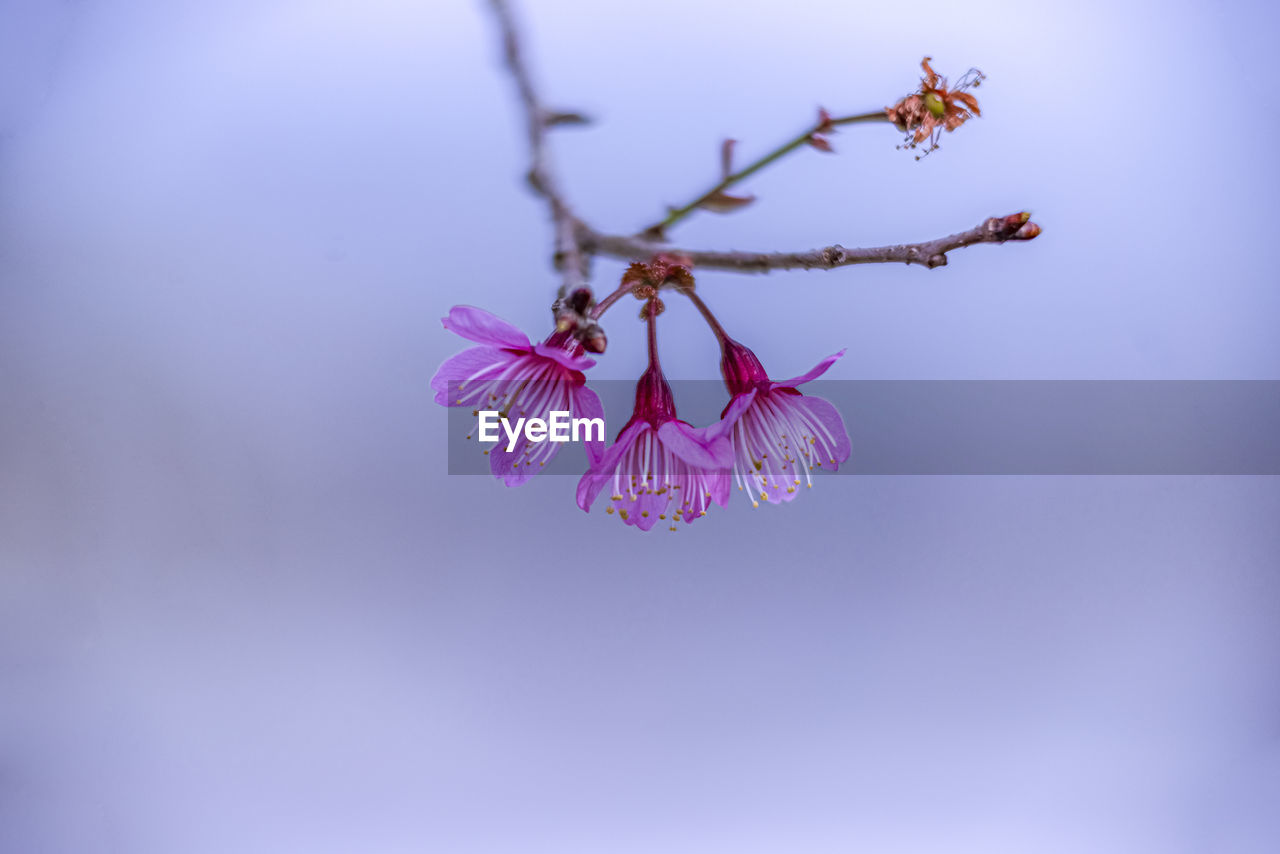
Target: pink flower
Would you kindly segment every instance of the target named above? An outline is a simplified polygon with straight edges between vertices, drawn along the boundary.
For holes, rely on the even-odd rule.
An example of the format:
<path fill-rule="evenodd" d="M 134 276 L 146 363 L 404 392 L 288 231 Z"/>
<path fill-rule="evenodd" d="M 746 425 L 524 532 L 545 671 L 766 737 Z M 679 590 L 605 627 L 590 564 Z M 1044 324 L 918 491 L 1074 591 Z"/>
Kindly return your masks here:
<path fill-rule="evenodd" d="M 533 344 L 523 332 L 489 312 L 470 306 L 454 306 L 442 321 L 445 328 L 481 345 L 465 350 L 445 361 L 430 382 L 437 404 L 497 410 L 513 418 L 547 418 L 550 411 L 569 411 L 572 417 L 603 418 L 603 409 L 597 395 L 586 387 L 582 371 L 595 364 L 568 332 L 553 333 L 543 343 Z M 522 433 L 515 447 L 508 453 L 505 438 L 489 450 L 491 472 L 511 487 L 525 483 L 554 457 L 561 443 L 548 441 L 528 442 Z M 589 460 L 596 461 L 603 449 L 602 441 L 586 441 Z"/>
<path fill-rule="evenodd" d="M 616 512 L 625 523 L 646 531 L 662 520 L 675 532 L 679 520 L 689 524 L 706 513 L 712 501 L 726 507 L 730 492 L 729 470 L 733 458 L 728 433 L 738 414 L 752 403 L 753 392 L 735 399 L 719 422 L 699 429 L 677 418 L 672 392 L 654 359 L 637 384 L 635 411 L 612 445 L 589 469 L 577 486 L 577 504 L 586 512 L 606 484 L 611 486 L 609 514 Z"/>
<path fill-rule="evenodd" d="M 726 385 L 733 397 L 725 412 L 726 419 L 741 401 L 748 402 L 732 425 L 733 473 L 741 490 L 745 490 L 757 508 L 761 499 L 774 504 L 793 499 L 801 483 L 811 487 L 811 469 L 825 467 L 833 471 L 850 456 L 851 446 L 842 418 L 834 406 L 824 399 L 804 395 L 795 388 L 822 375 L 845 351 L 829 357 L 801 376 L 778 382 L 771 381 L 753 351 L 724 335 L 722 339 L 722 370 Z"/>

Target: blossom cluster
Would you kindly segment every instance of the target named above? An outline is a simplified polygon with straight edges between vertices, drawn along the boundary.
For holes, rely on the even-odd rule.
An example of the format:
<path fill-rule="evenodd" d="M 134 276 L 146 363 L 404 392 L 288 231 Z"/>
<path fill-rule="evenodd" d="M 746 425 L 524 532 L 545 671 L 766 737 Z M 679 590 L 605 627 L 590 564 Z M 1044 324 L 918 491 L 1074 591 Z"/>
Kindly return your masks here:
<path fill-rule="evenodd" d="M 755 505 L 787 503 L 812 482 L 813 468 L 836 470 L 850 456 L 850 442 L 841 416 L 831 402 L 799 392 L 798 387 L 824 374 L 844 351 L 829 357 L 801 376 L 774 382 L 751 350 L 728 336 L 693 290 L 687 270 L 634 264 L 622 288 L 645 300 L 642 317 L 648 324 L 649 365 L 637 381 L 633 413 L 607 449 L 598 441 L 587 441 L 588 468 L 577 485 L 576 504 L 586 512 L 607 491 L 606 513 L 646 532 L 661 523 L 673 531 L 706 515 L 712 504 L 727 507 L 734 485 Z M 445 361 L 430 383 L 440 405 L 499 411 L 525 417 L 547 419 L 551 412 L 569 411 L 573 417 L 603 417 L 599 396 L 587 387 L 584 372 L 594 364 L 577 336 L 563 324 L 537 345 L 517 328 L 483 309 L 456 305 L 443 320 L 444 327 L 477 344 Z M 721 371 L 729 399 L 717 422 L 697 427 L 679 418 L 672 390 L 662 371 L 656 344 L 657 317 L 663 309 L 656 292 L 665 284 L 688 296 L 705 316 L 722 347 Z M 509 448 L 500 443 L 488 451 L 491 473 L 510 487 L 526 483 L 555 456 L 557 443 L 520 440 Z"/>

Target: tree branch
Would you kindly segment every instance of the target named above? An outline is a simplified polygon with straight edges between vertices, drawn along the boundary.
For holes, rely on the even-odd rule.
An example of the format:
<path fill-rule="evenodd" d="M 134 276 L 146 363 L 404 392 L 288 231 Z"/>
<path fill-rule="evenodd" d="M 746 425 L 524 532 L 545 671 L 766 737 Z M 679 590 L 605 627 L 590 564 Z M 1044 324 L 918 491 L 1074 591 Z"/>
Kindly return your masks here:
<path fill-rule="evenodd" d="M 555 265 L 563 275 L 554 309 L 558 330 L 571 332 L 591 352 L 603 352 L 605 337 L 595 318 L 628 290 L 622 286 L 597 306 L 587 284 L 590 258 L 596 254 L 641 261 L 660 255 L 681 256 L 697 267 L 747 273 L 800 269 L 831 269 L 859 264 L 899 262 L 933 268 L 947 264 L 947 252 L 975 244 L 1030 240 L 1042 231 L 1025 212 L 990 218 L 972 229 L 921 243 L 850 249 L 837 245 L 800 252 L 748 252 L 678 249 L 661 242 L 666 228 L 701 207 L 712 207 L 714 203 L 741 204 L 751 200 L 728 197 L 723 191 L 807 143 L 821 150 L 831 150 L 825 135 L 840 125 L 891 120 L 888 112 L 880 111 L 834 118 L 822 110 L 815 125 L 740 170 L 730 171 L 731 142 L 725 144 L 722 181 L 684 206 L 670 209 L 667 216 L 634 237 L 600 233 L 572 214 L 550 162 L 547 140 L 548 127 L 585 122 L 577 113 L 547 111 L 539 97 L 523 57 L 517 30 L 507 0 L 488 0 L 501 30 L 506 65 L 515 83 L 525 113 L 530 156 L 529 183 L 548 203 L 555 229 Z M 936 87 L 938 81 L 932 76 L 920 84 L 936 97 L 961 97 Z M 916 98 L 924 109 L 934 110 L 917 94 L 900 103 Z"/>
<path fill-rule="evenodd" d="M 780 270 L 805 269 L 828 269 L 870 263 L 904 263 L 936 268 L 947 264 L 947 251 L 983 243 L 1001 243 L 1012 240 L 1031 240 L 1040 233 L 1040 227 L 1030 221 L 1030 213 L 1020 212 L 1003 217 L 991 217 L 972 229 L 921 243 L 850 249 L 837 245 L 800 252 L 752 252 L 696 250 L 676 248 L 639 237 L 601 234 L 580 221 L 577 225 L 578 242 L 586 251 L 628 260 L 646 259 L 660 253 L 687 258 L 695 268 L 725 270 L 743 273 L 764 273 Z"/>
<path fill-rule="evenodd" d="M 580 245 L 576 230 L 578 224 L 565 199 L 550 161 L 546 136 L 548 127 L 568 123 L 566 116 L 578 118 L 577 114 L 560 113 L 546 110 L 539 98 L 521 51 L 520 41 L 510 8 L 505 0 L 490 0 L 490 5 L 498 21 L 502 37 L 505 63 L 515 82 L 525 113 L 530 154 L 529 183 L 536 192 L 548 201 L 555 229 L 555 265 L 563 274 L 558 296 L 562 301 L 576 288 L 585 284 L 589 274 L 589 258 Z"/>
<path fill-rule="evenodd" d="M 815 139 L 832 131 L 834 127 L 858 123 L 875 122 L 889 122 L 888 116 L 884 110 L 877 110 L 869 113 L 833 118 L 823 112 L 816 124 L 736 172 L 729 172 L 726 162 L 726 173 L 720 182 L 696 198 L 682 206 L 670 208 L 666 217 L 642 230 L 639 235 L 646 240 L 664 240 L 666 229 L 716 198 L 724 191 L 791 152 L 805 145 L 815 145 Z"/>

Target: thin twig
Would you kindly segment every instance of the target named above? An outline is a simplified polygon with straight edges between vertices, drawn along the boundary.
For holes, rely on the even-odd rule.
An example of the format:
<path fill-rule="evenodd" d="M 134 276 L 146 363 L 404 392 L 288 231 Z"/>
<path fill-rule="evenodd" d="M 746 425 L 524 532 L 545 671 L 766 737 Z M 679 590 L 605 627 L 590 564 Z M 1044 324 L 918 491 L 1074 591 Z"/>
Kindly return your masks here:
<path fill-rule="evenodd" d="M 889 117 L 882 109 L 874 112 L 823 120 L 739 170 L 726 175 L 720 182 L 696 198 L 682 206 L 670 208 L 666 217 L 642 230 L 640 234 L 644 239 L 663 240 L 667 229 L 713 199 L 724 191 L 776 161 L 787 154 L 813 141 L 816 135 L 829 132 L 833 127 L 858 123 L 887 122 Z"/>
<path fill-rule="evenodd" d="M 575 288 L 586 283 L 589 273 L 589 259 L 579 243 L 575 228 L 577 223 L 565 199 L 550 161 L 546 136 L 549 124 L 564 123 L 558 119 L 561 114 L 546 110 L 541 102 L 522 54 L 519 38 L 510 8 L 505 0 L 489 0 L 501 30 L 505 62 L 516 84 L 526 117 L 530 157 L 529 182 L 535 191 L 548 201 L 555 229 L 555 262 L 563 277 L 558 296 L 562 300 Z"/>
<path fill-rule="evenodd" d="M 695 268 L 726 270 L 743 273 L 760 273 L 797 269 L 828 269 L 870 263 L 905 263 L 934 268 L 946 265 L 948 251 L 982 243 L 1001 243 L 1011 240 L 1029 240 L 1040 234 L 1040 228 L 1029 220 L 1029 214 L 1021 212 L 1004 217 L 991 217 L 972 229 L 925 242 L 868 248 L 845 248 L 838 245 L 798 252 L 753 252 L 697 250 L 678 248 L 636 237 L 600 234 L 579 221 L 577 238 L 585 250 L 626 260 L 646 259 L 660 253 L 687 258 Z"/>

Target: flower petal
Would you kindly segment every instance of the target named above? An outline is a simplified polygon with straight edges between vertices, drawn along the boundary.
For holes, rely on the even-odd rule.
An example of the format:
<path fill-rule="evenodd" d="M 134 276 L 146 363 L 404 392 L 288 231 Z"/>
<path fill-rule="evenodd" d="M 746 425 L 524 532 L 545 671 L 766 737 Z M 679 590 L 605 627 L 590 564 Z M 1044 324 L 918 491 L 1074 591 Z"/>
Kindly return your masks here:
<path fill-rule="evenodd" d="M 706 428 L 699 429 L 678 420 L 670 420 L 661 425 L 658 430 L 658 437 L 670 451 L 691 465 L 699 468 L 715 470 L 726 468 L 732 465 L 732 448 L 727 438 L 718 436 L 709 439 L 706 435 Z"/>
<path fill-rule="evenodd" d="M 570 404 L 575 418 L 600 418 L 603 422 L 605 418 L 602 404 L 595 392 L 583 385 L 573 388 L 570 392 Z M 590 466 L 596 464 L 604 454 L 605 448 L 603 441 L 593 437 L 585 439 L 584 443 Z M 592 436 L 592 431 L 588 430 L 588 436 Z"/>
<path fill-rule="evenodd" d="M 470 381 L 481 381 L 486 378 L 486 374 L 492 375 L 499 372 L 519 356 L 490 346 L 481 346 L 467 349 L 447 359 L 440 367 L 430 381 L 430 388 L 436 392 L 435 399 L 436 404 L 448 406 L 461 405 L 455 400 L 449 398 L 449 384 Z"/>
<path fill-rule="evenodd" d="M 795 387 L 813 380 L 825 373 L 837 360 L 843 356 L 847 350 L 843 349 L 837 353 L 824 359 L 808 372 L 793 378 L 772 383 L 772 388 L 787 387 Z"/>
<path fill-rule="evenodd" d="M 461 337 L 481 343 L 495 346 L 529 350 L 531 346 L 529 338 L 515 326 L 482 309 L 470 306 L 454 306 L 447 317 L 441 319 L 443 326 Z"/>
<path fill-rule="evenodd" d="M 722 507 L 727 507 L 731 496 L 733 476 L 728 473 L 707 474 L 706 481 L 707 488 L 715 502 Z"/>
<path fill-rule="evenodd" d="M 735 395 L 724 411 L 720 420 L 705 428 L 707 438 L 713 440 L 722 436 L 729 436 L 734 425 L 742 414 L 748 409 L 756 397 L 757 389 L 752 389 L 747 392 Z"/>
<path fill-rule="evenodd" d="M 520 486 L 527 482 L 542 470 L 545 465 L 554 459 L 559 450 L 559 443 L 549 442 L 530 443 L 522 431 L 511 451 L 506 450 L 508 439 L 504 436 L 490 451 L 490 459 L 491 473 L 509 487 Z"/>
<path fill-rule="evenodd" d="M 670 499 L 665 495 L 658 495 L 650 490 L 638 496 L 636 501 L 632 502 L 627 517 L 623 521 L 629 525 L 634 525 L 643 531 L 651 530 L 657 523 L 670 503 Z M 628 503 L 624 501 L 615 503 L 620 509 Z"/>
<path fill-rule="evenodd" d="M 815 462 L 834 471 L 838 469 L 838 465 L 848 459 L 851 453 L 851 444 L 843 420 L 835 406 L 825 399 L 809 396 L 800 396 L 793 400 L 792 405 L 807 410 L 814 421 L 821 425 L 834 441 L 828 443 L 824 437 L 819 439 L 827 446 L 825 450 L 831 455 Z"/>
<path fill-rule="evenodd" d="M 533 345 L 533 351 L 539 355 L 555 361 L 566 368 L 577 371 L 583 371 L 596 364 L 595 360 L 585 356 L 575 356 L 565 348 L 547 344 L 544 342 Z"/>
<path fill-rule="evenodd" d="M 650 429 L 650 425 L 643 421 L 635 421 L 624 428 L 613 445 L 609 447 L 599 459 L 591 465 L 579 482 L 576 493 L 577 505 L 585 511 L 589 511 L 591 505 L 603 487 L 613 476 L 623 454 L 633 445 L 640 434 L 645 430 Z"/>

